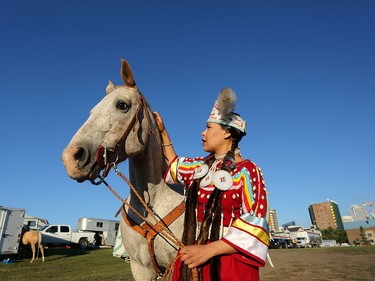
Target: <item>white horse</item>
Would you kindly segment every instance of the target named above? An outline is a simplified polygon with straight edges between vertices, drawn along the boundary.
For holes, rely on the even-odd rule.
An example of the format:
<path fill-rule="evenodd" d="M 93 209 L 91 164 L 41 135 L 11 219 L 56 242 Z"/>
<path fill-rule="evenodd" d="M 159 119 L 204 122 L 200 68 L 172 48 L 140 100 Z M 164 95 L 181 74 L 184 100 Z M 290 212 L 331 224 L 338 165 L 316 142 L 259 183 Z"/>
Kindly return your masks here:
<path fill-rule="evenodd" d="M 42 243 L 42 236 L 40 232 L 35 230 L 32 230 L 25 232 L 22 237 L 22 244 L 25 245 L 25 246 L 30 244 L 32 251 L 32 260 L 30 261 L 32 264 L 35 258 L 36 245 L 38 245 L 38 249 L 39 249 L 42 255 L 42 261 L 44 262 L 45 260 L 44 255 L 44 251 Z"/>
<path fill-rule="evenodd" d="M 104 153 L 118 163 L 129 158 L 129 171 L 130 181 L 144 200 L 160 218 L 164 218 L 170 211 L 184 201 L 184 197 L 169 187 L 163 180 L 163 175 L 165 167 L 160 137 L 152 112 L 144 97 L 137 88 L 130 66 L 126 61 L 122 59 L 121 75 L 125 85 L 116 87 L 110 80 L 106 90 L 106 96 L 91 110 L 89 118 L 75 134 L 62 154 L 62 159 L 69 176 L 80 183 L 86 180 L 95 181 L 103 168 L 102 159 Z M 132 273 L 135 281 L 153 280 L 157 278 L 157 271 L 162 272 L 176 255 L 177 247 L 158 234 L 154 237 L 147 239 L 141 235 L 142 231 L 137 227 L 143 222 L 135 212 L 144 215 L 154 223 L 132 190 L 126 201 L 137 211 L 134 212 L 125 207 L 121 222 L 121 228 L 122 238 L 125 248 L 129 254 Z M 180 239 L 182 234 L 184 215 L 183 214 L 174 219 L 168 228 Z M 154 251 L 156 260 L 151 258 L 150 252 Z M 136 224 L 134 229 L 130 224 Z"/>

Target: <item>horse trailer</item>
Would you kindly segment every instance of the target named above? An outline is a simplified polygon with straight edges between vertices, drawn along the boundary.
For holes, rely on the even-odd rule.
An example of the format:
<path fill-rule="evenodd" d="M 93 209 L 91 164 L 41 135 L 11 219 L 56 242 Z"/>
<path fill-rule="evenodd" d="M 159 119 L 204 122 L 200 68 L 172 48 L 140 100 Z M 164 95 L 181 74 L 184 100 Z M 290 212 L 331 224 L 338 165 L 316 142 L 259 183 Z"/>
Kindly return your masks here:
<path fill-rule="evenodd" d="M 27 225 L 30 229 L 35 230 L 39 230 L 43 227 L 49 225 L 49 224 L 48 220 L 45 219 L 32 216 L 26 214 L 24 217 L 24 222 L 23 220 L 24 225 Z"/>
<path fill-rule="evenodd" d="M 78 219 L 77 228 L 78 230 L 95 232 L 100 241 L 96 241 L 96 245 L 101 246 L 99 245 L 110 246 L 115 246 L 116 242 L 116 239 L 119 228 L 120 221 L 116 220 L 109 220 L 105 219 L 91 218 L 84 217 Z"/>
<path fill-rule="evenodd" d="M 11 255 L 18 254 L 22 233 L 23 221 L 25 213 L 25 209 L 17 208 L 6 207 L 0 206 L 0 255 Z"/>

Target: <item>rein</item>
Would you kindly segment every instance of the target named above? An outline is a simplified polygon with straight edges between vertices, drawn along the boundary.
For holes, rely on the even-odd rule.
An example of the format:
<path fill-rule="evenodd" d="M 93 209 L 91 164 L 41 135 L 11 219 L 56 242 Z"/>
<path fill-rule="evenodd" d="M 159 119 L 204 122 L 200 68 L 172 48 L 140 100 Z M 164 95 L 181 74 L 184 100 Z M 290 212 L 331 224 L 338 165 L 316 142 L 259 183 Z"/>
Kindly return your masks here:
<path fill-rule="evenodd" d="M 183 248 L 185 246 L 179 238 L 175 236 L 173 232 L 168 229 L 168 225 L 165 223 L 163 219 L 158 219 L 157 215 L 151 210 L 146 202 L 141 197 L 136 189 L 125 176 L 118 169 L 114 164 L 113 167 L 117 175 L 118 175 L 126 182 L 137 197 L 147 212 L 152 218 L 156 223 L 154 224 L 144 216 L 137 211 L 134 207 L 125 200 L 106 182 L 104 178 L 100 177 L 101 182 L 105 184 L 107 188 L 111 191 L 113 195 L 117 198 L 147 224 L 148 227 L 146 229 L 140 226 L 142 231 L 146 232 L 143 234 L 136 230 L 139 233 L 143 236 L 147 236 L 147 232 L 151 230 L 153 235 L 148 240 L 150 244 L 150 239 L 154 240 L 153 239 L 156 235 L 160 235 L 174 244 L 179 248 Z M 160 269 L 154 261 L 152 261 L 154 268 L 156 272 L 162 280 L 169 280 L 170 274 L 172 273 L 172 269 L 176 259 L 167 267 L 167 268 L 163 274 Z M 150 253 L 152 258 L 156 258 L 154 253 Z M 181 204 L 175 208 L 181 207 Z M 198 280 L 197 278 L 192 280 Z M 184 203 L 184 201 L 181 202 Z"/>
<path fill-rule="evenodd" d="M 137 110 L 131 121 L 130 125 L 116 144 L 115 148 L 99 147 L 96 157 L 96 161 L 100 167 L 104 168 L 102 175 L 99 175 L 97 181 L 91 179 L 91 184 L 98 185 L 104 183 L 105 185 L 112 193 L 118 199 L 138 216 L 148 227 L 143 227 L 139 224 L 137 229 L 132 228 L 148 240 L 150 254 L 154 269 L 158 276 L 158 279 L 165 280 L 169 280 L 175 263 L 180 256 L 176 256 L 167 267 L 164 272 L 157 263 L 155 254 L 153 250 L 153 242 L 156 236 L 159 234 L 165 239 L 173 243 L 180 249 L 185 246 L 180 239 L 173 234 L 173 232 L 168 229 L 169 224 L 166 224 L 165 219 L 159 219 L 157 215 L 150 208 L 148 204 L 142 198 L 137 190 L 126 177 L 125 175 L 121 173 L 117 167 L 116 163 L 118 160 L 118 154 L 117 150 L 122 142 L 124 141 L 131 130 L 135 131 L 135 125 L 138 119 L 138 115 L 141 109 L 147 107 L 143 95 L 141 95 L 141 105 Z M 154 224 L 141 214 L 115 191 L 105 180 L 111 168 L 115 170 L 116 174 L 122 178 L 129 186 L 143 206 L 147 212 L 156 223 Z M 171 223 L 182 214 L 185 208 L 185 202 L 183 201 L 167 215 L 168 219 Z M 149 114 L 145 111 L 145 115 L 149 124 L 149 134 L 152 133 L 156 135 L 156 133 L 152 128 Z M 193 281 L 198 281 L 198 269 L 193 267 L 192 272 Z M 132 227 L 124 208 L 123 208 L 124 219 L 127 224 Z M 111 153 L 115 153 L 115 157 L 111 157 Z"/>

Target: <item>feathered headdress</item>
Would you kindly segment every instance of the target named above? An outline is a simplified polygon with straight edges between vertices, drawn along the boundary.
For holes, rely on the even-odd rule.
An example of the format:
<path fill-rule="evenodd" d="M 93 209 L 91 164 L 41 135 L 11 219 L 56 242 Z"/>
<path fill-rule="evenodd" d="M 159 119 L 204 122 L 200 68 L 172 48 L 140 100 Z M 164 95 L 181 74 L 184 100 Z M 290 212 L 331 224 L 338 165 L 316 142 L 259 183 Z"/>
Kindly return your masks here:
<path fill-rule="evenodd" d="M 238 114 L 234 113 L 234 111 L 236 104 L 236 96 L 234 92 L 229 88 L 224 88 L 220 93 L 215 103 L 207 122 L 212 122 L 220 124 L 227 125 L 231 126 L 239 130 L 244 133 L 246 133 L 246 121 L 239 116 Z"/>

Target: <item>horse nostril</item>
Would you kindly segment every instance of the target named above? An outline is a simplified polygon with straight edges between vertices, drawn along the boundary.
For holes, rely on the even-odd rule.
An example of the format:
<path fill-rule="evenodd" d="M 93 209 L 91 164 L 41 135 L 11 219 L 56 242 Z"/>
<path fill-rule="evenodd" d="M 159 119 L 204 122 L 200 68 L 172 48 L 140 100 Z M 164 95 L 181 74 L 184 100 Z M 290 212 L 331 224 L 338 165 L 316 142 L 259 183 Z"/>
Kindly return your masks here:
<path fill-rule="evenodd" d="M 79 160 L 78 161 L 82 159 L 84 157 L 85 151 L 83 148 L 79 147 L 76 150 L 76 151 L 73 156 L 75 160 Z"/>
<path fill-rule="evenodd" d="M 86 166 L 90 161 L 90 152 L 86 149 L 82 147 L 76 147 L 74 152 L 73 154 L 73 158 L 79 168 L 82 168 Z"/>

